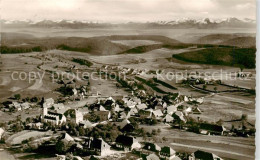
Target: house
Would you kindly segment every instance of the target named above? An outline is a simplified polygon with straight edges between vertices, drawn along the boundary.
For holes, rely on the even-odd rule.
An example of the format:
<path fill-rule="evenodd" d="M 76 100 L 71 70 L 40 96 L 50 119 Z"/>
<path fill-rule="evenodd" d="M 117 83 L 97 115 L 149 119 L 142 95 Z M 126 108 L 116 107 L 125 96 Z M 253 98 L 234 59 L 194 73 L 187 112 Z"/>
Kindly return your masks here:
<path fill-rule="evenodd" d="M 155 154 L 153 153 L 149 155 L 146 157 L 146 160 L 160 160 L 160 158 Z"/>
<path fill-rule="evenodd" d="M 98 116 L 99 116 L 101 122 L 102 121 L 108 121 L 106 120 L 110 119 L 111 115 L 111 112 L 109 111 L 94 111 L 94 114 Z"/>
<path fill-rule="evenodd" d="M 141 104 L 141 99 L 136 97 L 133 97 L 132 100 L 134 102 L 138 105 Z"/>
<path fill-rule="evenodd" d="M 201 134 L 212 135 L 210 134 L 217 135 L 223 135 L 224 131 L 226 131 L 225 127 L 223 126 L 218 125 L 214 124 L 202 123 L 200 125 L 199 131 Z"/>
<path fill-rule="evenodd" d="M 164 109 L 168 107 L 166 106 L 168 106 L 166 102 L 162 102 L 162 105 Z"/>
<path fill-rule="evenodd" d="M 99 111 L 108 111 L 101 105 L 100 104 Z"/>
<path fill-rule="evenodd" d="M 120 120 L 128 118 L 127 117 L 127 116 L 125 112 L 121 112 L 119 116 L 119 118 Z"/>
<path fill-rule="evenodd" d="M 89 109 L 86 107 L 82 107 L 77 109 L 79 113 L 80 111 L 83 115 L 83 116 L 89 113 Z"/>
<path fill-rule="evenodd" d="M 171 115 L 167 114 L 163 119 L 164 122 L 167 123 L 172 123 L 174 119 Z"/>
<path fill-rule="evenodd" d="M 119 135 L 116 139 L 116 147 L 127 152 L 132 150 L 136 148 L 136 149 L 141 148 L 141 144 L 133 137 L 124 135 Z"/>
<path fill-rule="evenodd" d="M 167 107 L 167 112 L 168 114 L 172 114 L 177 111 L 177 107 L 179 106 L 176 105 L 171 105 Z"/>
<path fill-rule="evenodd" d="M 189 160 L 223 160 L 223 159 L 212 153 L 199 150 L 191 154 L 191 157 L 190 155 Z"/>
<path fill-rule="evenodd" d="M 11 102 L 13 103 L 9 105 L 9 108 L 15 108 L 15 110 L 20 111 L 22 110 L 21 104 L 17 102 Z"/>
<path fill-rule="evenodd" d="M 56 159 L 59 160 L 66 160 L 66 156 L 64 155 L 60 155 L 56 154 Z"/>
<path fill-rule="evenodd" d="M 202 104 L 204 101 L 204 97 L 202 97 L 197 99 L 196 98 L 196 102 L 200 104 Z"/>
<path fill-rule="evenodd" d="M 156 109 L 158 110 L 152 111 L 152 115 L 157 119 L 161 119 L 161 118 L 163 115 L 162 111 L 160 109 Z"/>
<path fill-rule="evenodd" d="M 163 105 L 160 104 L 160 105 L 157 104 L 154 108 L 155 110 L 159 110 L 163 111 L 164 110 Z"/>
<path fill-rule="evenodd" d="M 176 155 L 174 154 L 176 153 L 172 148 L 168 146 L 163 146 L 165 147 L 162 147 L 160 152 L 159 153 L 160 158 L 168 160 L 173 160 L 174 159 Z"/>
<path fill-rule="evenodd" d="M 199 107 L 197 106 L 193 109 L 192 113 L 193 111 L 193 114 L 201 114 L 201 111 Z"/>
<path fill-rule="evenodd" d="M 177 112 L 173 113 L 173 117 L 175 120 L 179 120 L 185 123 L 186 123 L 186 120 L 183 113 L 180 111 L 175 111 Z"/>
<path fill-rule="evenodd" d="M 84 120 L 84 121 L 79 122 L 79 126 L 85 128 L 92 128 L 94 125 L 89 121 L 88 120 Z"/>
<path fill-rule="evenodd" d="M 130 97 L 125 97 L 121 100 L 123 100 L 125 105 L 129 108 L 134 108 L 137 103 L 133 101 Z"/>
<path fill-rule="evenodd" d="M 81 157 L 77 156 L 73 156 L 73 160 L 83 160 Z"/>
<path fill-rule="evenodd" d="M 124 134 L 124 132 L 128 133 L 133 132 L 135 129 L 134 125 L 133 125 L 130 123 L 126 124 L 121 130 Z"/>
<path fill-rule="evenodd" d="M 53 104 L 54 110 L 61 110 L 65 108 L 64 104 L 63 103 L 59 103 L 57 104 Z"/>
<path fill-rule="evenodd" d="M 127 118 L 131 118 L 130 117 L 135 115 L 138 114 L 138 110 L 134 107 L 135 108 L 131 108 L 127 115 Z"/>
<path fill-rule="evenodd" d="M 142 148 L 142 153 L 146 155 L 148 155 L 152 153 L 159 153 L 161 151 L 161 147 L 154 143 L 147 142 L 143 145 L 145 146 Z"/>
<path fill-rule="evenodd" d="M 61 140 L 66 140 L 64 141 L 71 142 L 69 141 L 73 142 L 75 140 L 67 133 L 63 133 L 61 137 Z"/>
<path fill-rule="evenodd" d="M 187 116 L 188 114 L 192 112 L 192 108 L 190 107 L 191 106 L 187 107 L 183 109 L 183 113 Z"/>
<path fill-rule="evenodd" d="M 44 107 L 43 110 L 42 118 L 44 122 L 48 122 L 55 125 L 59 125 L 66 122 L 66 118 L 63 114 L 50 111 L 49 112 L 47 107 Z"/>
<path fill-rule="evenodd" d="M 83 114 L 82 113 L 77 110 L 79 109 L 75 109 L 75 123 L 78 124 L 80 124 L 78 123 L 83 121 Z"/>
<path fill-rule="evenodd" d="M 153 113 L 149 110 L 139 110 L 138 115 L 139 113 L 140 118 L 145 119 L 146 118 L 150 118 L 152 114 Z"/>
<path fill-rule="evenodd" d="M 0 128 L 0 141 L 3 137 L 4 133 L 5 132 L 3 128 Z"/>
<path fill-rule="evenodd" d="M 29 129 L 34 129 L 41 130 L 43 127 L 43 123 L 39 122 L 37 123 L 30 123 L 26 125 Z"/>
<path fill-rule="evenodd" d="M 140 104 L 139 104 L 136 106 L 138 110 L 143 110 L 148 108 L 146 104 L 142 103 Z"/>
<path fill-rule="evenodd" d="M 121 107 L 117 104 L 114 109 L 114 112 L 120 112 L 124 110 L 123 108 L 119 108 Z"/>
<path fill-rule="evenodd" d="M 47 98 L 43 104 L 44 109 L 45 108 L 49 108 L 53 106 L 54 104 L 54 99 L 52 98 L 48 98 L 48 100 Z"/>
<path fill-rule="evenodd" d="M 25 102 L 21 104 L 21 108 L 24 110 L 29 109 L 30 108 L 30 104 L 27 102 Z"/>
<path fill-rule="evenodd" d="M 111 146 L 106 143 L 102 138 L 96 138 L 90 137 L 85 139 L 84 148 L 88 149 L 87 150 L 96 152 L 97 155 L 101 156 L 105 156 L 111 154 L 111 149 L 110 151 Z"/>
<path fill-rule="evenodd" d="M 130 121 L 127 119 L 123 120 L 121 123 L 120 121 L 119 127 L 120 129 L 124 128 L 127 124 L 130 124 Z"/>

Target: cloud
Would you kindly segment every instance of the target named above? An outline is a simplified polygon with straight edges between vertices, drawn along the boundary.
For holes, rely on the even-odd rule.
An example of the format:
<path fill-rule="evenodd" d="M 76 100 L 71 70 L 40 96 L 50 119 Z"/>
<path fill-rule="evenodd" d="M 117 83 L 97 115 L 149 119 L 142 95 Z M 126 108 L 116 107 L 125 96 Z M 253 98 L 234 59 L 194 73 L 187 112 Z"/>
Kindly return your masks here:
<path fill-rule="evenodd" d="M 55 20 L 60 19 L 87 20 L 110 21 L 145 21 L 168 20 L 179 18 L 206 18 L 205 16 L 212 18 L 225 18 L 229 17 L 248 18 L 256 18 L 255 11 L 256 5 L 254 0 L 2 0 L 1 4 L 2 6 L 1 15 L 3 19 L 34 19 L 38 20 L 43 19 L 51 19 Z"/>
<path fill-rule="evenodd" d="M 255 4 L 254 6 L 252 3 L 247 3 L 243 4 L 239 4 L 234 7 L 238 10 L 247 10 L 255 8 Z"/>

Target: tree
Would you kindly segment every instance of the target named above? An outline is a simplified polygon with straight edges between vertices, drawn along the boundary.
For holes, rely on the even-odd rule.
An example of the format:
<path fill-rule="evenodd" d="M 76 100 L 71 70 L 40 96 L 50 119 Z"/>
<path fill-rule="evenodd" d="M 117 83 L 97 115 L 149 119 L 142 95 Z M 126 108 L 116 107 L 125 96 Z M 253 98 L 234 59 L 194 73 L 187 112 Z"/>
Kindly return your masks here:
<path fill-rule="evenodd" d="M 114 142 L 118 136 L 119 135 L 118 131 L 114 130 L 112 130 L 110 136 L 111 141 Z"/>
<path fill-rule="evenodd" d="M 204 91 L 207 87 L 207 85 L 204 84 L 203 87 Z"/>
<path fill-rule="evenodd" d="M 244 65 L 240 65 L 239 67 L 241 72 L 243 72 L 243 71 L 245 67 Z"/>
<path fill-rule="evenodd" d="M 21 96 L 20 94 L 15 94 L 14 97 L 16 100 L 20 100 Z"/>
<path fill-rule="evenodd" d="M 61 140 L 57 142 L 55 148 L 57 152 L 61 153 L 65 153 L 69 150 L 70 146 L 71 146 L 69 142 L 65 140 Z"/>
<path fill-rule="evenodd" d="M 167 138 L 165 137 L 162 138 L 163 141 L 167 141 Z"/>
<path fill-rule="evenodd" d="M 79 135 L 81 136 L 85 136 L 86 133 L 84 128 L 82 127 L 80 127 L 79 130 Z"/>
<path fill-rule="evenodd" d="M 248 117 L 248 115 L 246 114 L 242 114 L 241 119 L 241 121 L 247 121 Z"/>
<path fill-rule="evenodd" d="M 19 122 L 15 124 L 14 124 L 13 128 L 14 132 L 18 132 L 22 131 L 23 127 Z"/>
<path fill-rule="evenodd" d="M 151 134 L 154 135 L 158 134 L 157 133 L 155 129 L 153 129 Z"/>
<path fill-rule="evenodd" d="M 222 119 L 218 119 L 220 120 L 216 122 L 216 124 L 221 126 L 222 124 L 223 126 L 223 120 Z"/>
<path fill-rule="evenodd" d="M 214 87 L 214 91 L 216 92 L 217 91 L 217 87 Z"/>

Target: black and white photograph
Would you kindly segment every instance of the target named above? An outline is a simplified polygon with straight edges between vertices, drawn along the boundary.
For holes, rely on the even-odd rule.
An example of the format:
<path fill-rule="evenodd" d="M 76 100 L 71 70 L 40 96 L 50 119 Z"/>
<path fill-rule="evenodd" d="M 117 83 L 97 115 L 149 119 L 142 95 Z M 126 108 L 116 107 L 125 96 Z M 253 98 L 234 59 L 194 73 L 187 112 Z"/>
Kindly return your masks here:
<path fill-rule="evenodd" d="M 260 159 L 256 149 L 257 139 L 257 102 L 256 97 L 258 76 L 256 71 L 257 39 L 257 18 L 258 0 L 252 0 L 0 0 L 0 160 L 249 160 Z"/>

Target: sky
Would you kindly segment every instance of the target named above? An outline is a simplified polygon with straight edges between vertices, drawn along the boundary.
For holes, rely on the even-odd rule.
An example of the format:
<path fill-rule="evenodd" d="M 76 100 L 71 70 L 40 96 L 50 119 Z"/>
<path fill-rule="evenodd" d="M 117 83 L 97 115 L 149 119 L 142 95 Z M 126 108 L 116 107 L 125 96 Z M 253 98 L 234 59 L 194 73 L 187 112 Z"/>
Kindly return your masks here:
<path fill-rule="evenodd" d="M 136 22 L 159 21 L 166 21 L 184 18 L 200 19 L 202 18 L 221 19 L 233 17 L 240 18 L 240 19 L 247 18 L 256 19 L 256 4 L 255 0 L 1 0 L 1 19 L 10 20 L 23 20 L 27 19 L 34 20 L 44 20 L 42 19 L 59 20 L 63 19 L 70 20 L 83 20 L 92 21 L 115 22 L 124 22 L 131 21 Z"/>

